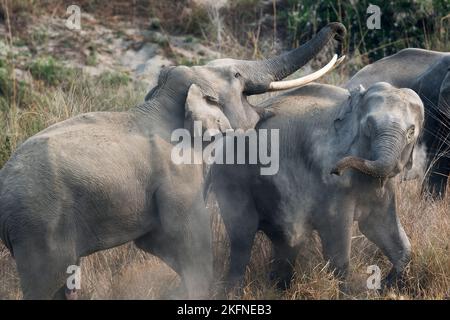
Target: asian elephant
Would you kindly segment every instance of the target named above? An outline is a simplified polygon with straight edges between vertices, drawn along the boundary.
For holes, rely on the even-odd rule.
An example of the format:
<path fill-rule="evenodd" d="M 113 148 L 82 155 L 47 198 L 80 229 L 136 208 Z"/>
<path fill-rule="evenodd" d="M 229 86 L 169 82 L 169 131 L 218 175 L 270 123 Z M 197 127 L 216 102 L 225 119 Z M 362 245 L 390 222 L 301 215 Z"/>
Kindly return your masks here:
<path fill-rule="evenodd" d="M 394 55 L 387 57 L 365 67 L 354 75 L 344 86 L 350 90 L 360 85 L 368 86 L 379 81 L 384 81 L 398 87 L 412 88 L 421 98 L 425 108 L 425 120 L 424 133 L 420 140 L 422 149 L 425 145 L 427 156 L 428 180 L 424 190 L 428 190 L 436 199 L 444 197 L 450 172 L 450 53 L 411 48 L 402 50 Z"/>
<path fill-rule="evenodd" d="M 398 89 L 387 83 L 379 82 L 366 89 L 358 88 L 352 91 L 329 85 L 311 84 L 264 101 L 261 105 L 274 115 L 260 122 L 255 129 L 272 131 L 278 129 L 279 139 L 278 143 L 271 142 L 268 149 L 271 153 L 279 151 L 279 171 L 273 175 L 260 175 L 261 164 L 231 165 L 214 165 L 211 170 L 211 190 L 215 193 L 223 220 L 230 239 L 230 269 L 225 282 L 229 289 L 238 286 L 242 280 L 249 260 L 255 234 L 259 229 L 268 236 L 274 247 L 274 260 L 273 273 L 281 287 L 289 286 L 293 272 L 293 267 L 301 242 L 312 230 L 317 230 L 322 242 L 323 253 L 337 276 L 344 278 L 348 272 L 350 257 L 352 224 L 356 220 L 363 234 L 380 248 L 392 263 L 393 267 L 388 277 L 389 282 L 397 280 L 408 263 L 410 255 L 410 244 L 397 216 L 394 178 L 404 167 L 412 165 L 412 150 L 421 131 L 424 119 L 423 105 L 418 95 L 411 89 Z"/>
<path fill-rule="evenodd" d="M 226 59 L 215 60 L 203 66 L 181 66 L 165 68 L 160 74 L 157 86 L 147 95 L 146 102 L 126 112 L 98 112 L 83 114 L 51 126 L 25 141 L 14 153 L 0 172 L 0 236 L 15 258 L 24 296 L 28 299 L 42 299 L 72 297 L 76 294 L 66 289 L 67 267 L 78 264 L 80 257 L 132 241 L 140 248 L 160 257 L 180 275 L 190 298 L 208 297 L 212 274 L 212 259 L 210 221 L 203 198 L 203 165 L 184 164 L 176 165 L 171 160 L 172 141 L 171 134 L 176 128 L 184 128 L 186 119 L 202 121 L 205 129 L 253 128 L 262 116 L 247 100 L 247 96 L 271 90 L 273 85 L 305 64 L 332 38 L 342 39 L 346 30 L 340 23 L 330 23 L 311 40 L 295 50 L 267 60 L 249 61 Z M 210 109 L 198 105 L 208 105 Z"/>

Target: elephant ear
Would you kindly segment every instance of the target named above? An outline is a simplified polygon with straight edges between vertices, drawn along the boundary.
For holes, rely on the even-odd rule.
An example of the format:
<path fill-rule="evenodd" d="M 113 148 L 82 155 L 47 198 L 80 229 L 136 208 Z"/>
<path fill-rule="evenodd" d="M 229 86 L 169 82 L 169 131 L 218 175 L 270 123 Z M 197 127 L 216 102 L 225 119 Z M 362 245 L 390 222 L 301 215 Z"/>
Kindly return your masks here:
<path fill-rule="evenodd" d="M 367 90 L 361 85 L 360 86 L 350 91 L 350 95 L 348 100 L 342 105 L 340 110 L 337 116 L 334 121 L 334 125 L 335 129 L 340 136 L 346 136 L 355 137 L 357 133 L 359 124 L 357 120 L 359 105 L 361 101 L 361 98 Z"/>
<path fill-rule="evenodd" d="M 219 102 L 218 95 L 210 89 L 209 90 L 205 90 L 196 84 L 192 84 L 189 88 L 185 105 L 185 128 L 191 131 L 194 136 L 202 135 L 204 130 L 213 130 L 221 132 L 225 132 L 227 130 L 232 128 L 227 118 L 221 109 Z M 201 127 L 195 124 L 195 122 L 201 122 Z"/>
<path fill-rule="evenodd" d="M 144 101 L 147 101 L 151 99 L 157 91 L 157 89 L 164 85 L 166 83 L 170 71 L 176 67 L 174 66 L 170 66 L 162 68 L 158 77 L 158 80 L 157 85 L 154 86 L 146 95 L 144 99 Z"/>
<path fill-rule="evenodd" d="M 146 95 L 144 99 L 144 101 L 146 101 L 150 100 L 153 96 L 157 88 L 157 86 L 156 86 L 152 88 Z"/>

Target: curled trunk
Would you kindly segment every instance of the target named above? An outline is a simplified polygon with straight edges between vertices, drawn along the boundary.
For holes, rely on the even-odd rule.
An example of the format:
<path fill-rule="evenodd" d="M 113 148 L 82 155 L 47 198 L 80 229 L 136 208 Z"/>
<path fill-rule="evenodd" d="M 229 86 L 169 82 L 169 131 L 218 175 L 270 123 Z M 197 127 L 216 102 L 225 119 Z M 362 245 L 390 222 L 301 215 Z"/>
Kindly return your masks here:
<path fill-rule="evenodd" d="M 405 137 L 404 133 L 401 129 L 391 130 L 378 134 L 374 141 L 372 151 L 375 155 L 375 160 L 369 160 L 355 156 L 349 156 L 340 160 L 332 170 L 331 174 L 341 175 L 347 168 L 352 168 L 370 176 L 382 178 L 386 178 L 392 176 L 395 169 L 400 160 L 401 155 L 405 142 Z"/>

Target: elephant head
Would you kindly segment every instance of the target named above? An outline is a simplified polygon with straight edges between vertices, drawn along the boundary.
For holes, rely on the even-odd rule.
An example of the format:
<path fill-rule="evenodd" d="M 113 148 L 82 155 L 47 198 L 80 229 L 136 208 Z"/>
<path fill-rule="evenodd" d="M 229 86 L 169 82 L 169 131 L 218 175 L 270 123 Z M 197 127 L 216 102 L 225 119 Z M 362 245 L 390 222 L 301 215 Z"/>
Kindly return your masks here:
<path fill-rule="evenodd" d="M 401 172 L 405 166 L 412 166 L 412 152 L 417 139 L 423 126 L 424 118 L 424 110 L 422 101 L 412 89 L 398 89 L 387 83 L 380 82 L 373 85 L 366 90 L 361 87 L 351 92 L 349 100 L 342 108 L 335 121 L 335 128 L 340 139 L 344 139 L 356 155 L 346 156 L 339 160 L 330 173 L 340 175 L 348 168 L 352 168 L 370 176 L 382 178 L 390 178 Z"/>
<path fill-rule="evenodd" d="M 284 54 L 269 59 L 257 61 L 228 59 L 219 59 L 202 66 L 180 66 L 164 68 L 160 74 L 157 86 L 148 93 L 145 100 L 150 101 L 154 99 L 166 99 L 161 105 L 167 105 L 167 101 L 173 104 L 187 106 L 185 114 L 189 119 L 202 121 L 204 129 L 246 129 L 253 128 L 259 120 L 265 116 L 264 111 L 251 105 L 247 100 L 247 96 L 277 90 L 287 89 L 303 85 L 316 79 L 333 68 L 337 61 L 336 56 L 327 66 L 316 72 L 303 78 L 287 81 L 280 81 L 284 78 L 293 73 L 304 65 L 311 59 L 334 37 L 338 40 L 342 40 L 345 33 L 345 27 L 339 23 L 330 23 L 325 27 L 312 39 L 300 47 Z M 206 106 L 212 109 L 205 112 Z M 217 113 L 222 112 L 223 116 Z"/>
<path fill-rule="evenodd" d="M 217 104 L 219 100 L 212 97 L 204 97 L 203 93 L 200 88 L 196 84 L 192 84 L 189 88 L 185 106 L 185 128 L 193 132 L 194 128 L 193 123 L 197 121 L 201 122 L 202 126 L 206 130 L 212 130 L 220 132 L 225 132 L 227 130 L 232 128 L 227 118 Z"/>

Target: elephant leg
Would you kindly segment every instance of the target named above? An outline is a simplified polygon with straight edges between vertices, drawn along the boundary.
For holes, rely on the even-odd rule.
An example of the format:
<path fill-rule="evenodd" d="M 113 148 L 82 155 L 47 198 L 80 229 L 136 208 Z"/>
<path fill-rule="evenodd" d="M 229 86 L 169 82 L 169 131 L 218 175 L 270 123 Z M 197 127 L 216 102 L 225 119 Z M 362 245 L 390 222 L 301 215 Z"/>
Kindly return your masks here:
<path fill-rule="evenodd" d="M 60 287 L 58 291 L 54 294 L 52 299 L 55 300 L 78 300 L 79 297 L 77 289 L 70 289 L 67 287 L 67 283 L 66 283 Z M 78 258 L 75 265 L 79 267 L 81 267 L 81 263 L 80 258 Z M 69 274 L 66 275 L 69 276 Z"/>
<path fill-rule="evenodd" d="M 14 246 L 14 253 L 24 298 L 34 300 L 65 299 L 76 298 L 76 291 L 67 289 L 66 283 L 70 275 L 67 272 L 69 266 L 74 265 L 79 266 L 79 258 L 74 254 L 74 250 L 67 248 L 65 250 L 62 244 L 58 244 L 59 248 L 53 248 L 47 243 L 43 239 L 33 238 L 33 240 L 27 241 Z"/>
<path fill-rule="evenodd" d="M 156 231 L 155 235 L 146 235 L 136 241 L 139 247 L 148 249 L 168 263 L 180 276 L 190 299 L 208 298 L 212 279 L 212 258 L 211 237 L 210 216 L 205 205 L 202 192 L 194 193 L 196 189 L 189 186 L 178 189 L 184 191 L 177 194 L 173 193 L 174 186 L 170 186 L 168 190 L 163 187 L 156 193 L 156 202 L 162 230 Z M 145 240 L 149 240 L 147 244 L 144 245 Z"/>
<path fill-rule="evenodd" d="M 439 90 L 439 97 L 437 107 L 431 105 L 429 109 L 433 114 L 433 119 L 428 119 L 428 125 L 433 129 L 432 133 L 427 136 L 429 152 L 434 158 L 431 162 L 430 175 L 428 181 L 428 188 L 433 197 L 437 199 L 441 199 L 445 196 L 450 170 L 450 82 L 450 58 L 446 56 L 435 68 L 434 73 L 434 77 L 441 72 L 447 72 L 442 80 Z"/>
<path fill-rule="evenodd" d="M 273 245 L 274 254 L 274 258 L 272 264 L 272 270 L 270 276 L 271 280 L 276 281 L 278 288 L 282 290 L 285 290 L 289 288 L 292 280 L 295 262 L 298 252 L 298 246 L 291 246 L 282 232 L 278 230 L 274 230 L 274 226 L 262 226 L 262 229 L 271 241 Z"/>
<path fill-rule="evenodd" d="M 135 240 L 135 244 L 138 248 L 142 250 L 158 257 L 178 274 L 181 274 L 181 269 L 178 263 L 178 259 L 176 255 L 176 250 L 169 245 L 172 241 L 168 235 L 166 234 L 159 228 L 148 233 Z"/>
<path fill-rule="evenodd" d="M 360 231 L 371 241 L 381 249 L 391 262 L 393 266 L 389 274 L 383 283 L 389 286 L 397 284 L 402 285 L 402 275 L 410 260 L 411 247 L 408 239 L 401 225 L 396 213 L 396 205 L 395 194 L 390 194 L 391 198 L 383 204 L 374 205 L 377 209 L 371 212 L 366 216 L 358 221 Z"/>
<path fill-rule="evenodd" d="M 184 236 L 180 244 L 180 251 L 178 263 L 182 275 L 190 298 L 208 298 L 209 296 L 213 275 L 213 262 L 212 249 L 211 226 L 210 217 L 206 209 L 202 194 L 198 199 L 198 201 L 194 207 L 194 217 L 189 217 L 186 227 L 186 234 L 190 236 L 187 240 Z"/>
<path fill-rule="evenodd" d="M 229 270 L 225 280 L 226 289 L 230 290 L 242 287 L 246 269 L 250 259 L 254 238 L 258 229 L 259 220 L 258 215 L 249 191 L 243 190 L 237 186 L 224 188 L 219 190 L 215 190 L 216 197 L 219 204 L 221 215 L 229 237 L 230 245 L 230 261 Z"/>
<path fill-rule="evenodd" d="M 353 217 L 349 208 L 347 208 L 326 216 L 326 221 L 322 221 L 317 227 L 318 232 L 321 239 L 323 253 L 325 260 L 329 261 L 331 270 L 333 270 L 334 275 L 343 281 L 347 277 L 350 262 L 351 240 Z M 340 208 L 337 204 L 336 208 Z"/>
<path fill-rule="evenodd" d="M 256 234 L 256 228 L 252 226 L 246 230 L 243 228 L 239 228 L 239 230 L 234 230 L 229 233 L 230 241 L 230 264 L 228 274 L 226 278 L 226 285 L 229 290 L 232 290 L 234 288 L 242 288 L 245 274 L 246 268 L 250 260 L 251 254 L 254 238 Z"/>
<path fill-rule="evenodd" d="M 441 199 L 445 197 L 448 181 L 448 177 L 450 173 L 450 155 L 445 155 L 447 156 L 442 156 L 435 160 L 430 170 L 430 174 L 428 182 L 429 191 L 435 199 Z"/>

